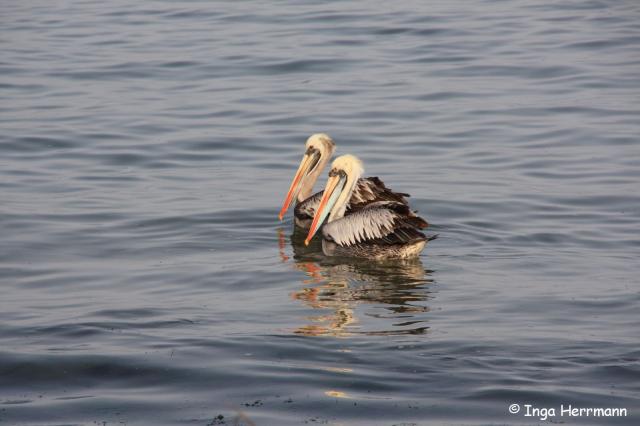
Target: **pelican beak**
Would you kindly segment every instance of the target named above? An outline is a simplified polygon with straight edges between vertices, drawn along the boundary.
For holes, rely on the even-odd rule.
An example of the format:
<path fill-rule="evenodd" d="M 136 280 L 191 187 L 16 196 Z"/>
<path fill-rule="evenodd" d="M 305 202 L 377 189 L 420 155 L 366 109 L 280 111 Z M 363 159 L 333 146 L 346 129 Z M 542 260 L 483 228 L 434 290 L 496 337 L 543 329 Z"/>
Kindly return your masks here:
<path fill-rule="evenodd" d="M 296 197 L 302 186 L 302 183 L 304 179 L 318 162 L 319 158 L 319 154 L 315 151 L 307 152 L 304 156 L 296 173 L 290 187 L 278 217 L 282 221 L 284 215 L 290 206 L 292 202 Z"/>
<path fill-rule="evenodd" d="M 308 244 L 324 221 L 336 202 L 344 186 L 344 179 L 339 176 L 331 176 L 328 180 L 321 200 L 318 208 L 316 212 L 308 234 L 305 240 L 305 246 L 308 246 Z"/>

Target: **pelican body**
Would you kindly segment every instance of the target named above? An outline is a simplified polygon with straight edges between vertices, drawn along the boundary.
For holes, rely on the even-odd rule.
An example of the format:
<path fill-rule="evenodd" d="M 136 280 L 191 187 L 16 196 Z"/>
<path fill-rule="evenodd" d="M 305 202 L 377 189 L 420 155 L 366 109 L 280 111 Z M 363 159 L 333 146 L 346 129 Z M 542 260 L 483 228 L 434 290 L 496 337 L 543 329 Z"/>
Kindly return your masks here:
<path fill-rule="evenodd" d="M 428 242 L 437 236 L 428 237 L 420 231 L 428 226 L 427 222 L 416 214 L 404 203 L 391 200 L 384 200 L 372 202 L 346 216 L 347 208 L 364 170 L 359 159 L 351 155 L 344 155 L 336 159 L 332 165 L 328 180 L 305 242 L 307 245 L 322 225 L 322 246 L 324 254 L 328 256 L 361 257 L 376 259 L 397 258 L 409 258 L 418 256 Z"/>
<path fill-rule="evenodd" d="M 328 135 L 320 133 L 310 136 L 307 141 L 305 153 L 292 182 L 279 215 L 280 221 L 292 203 L 293 199 L 297 200 L 294 210 L 294 221 L 297 226 L 305 229 L 309 229 L 323 195 L 323 191 L 312 194 L 313 188 L 318 178 L 331 158 L 335 150 L 335 143 Z M 410 194 L 397 193 L 386 187 L 384 183 L 377 177 L 369 177 L 367 178 L 358 178 L 345 209 L 346 216 L 365 207 L 369 204 L 380 201 L 392 201 L 407 205 L 406 197 Z"/>

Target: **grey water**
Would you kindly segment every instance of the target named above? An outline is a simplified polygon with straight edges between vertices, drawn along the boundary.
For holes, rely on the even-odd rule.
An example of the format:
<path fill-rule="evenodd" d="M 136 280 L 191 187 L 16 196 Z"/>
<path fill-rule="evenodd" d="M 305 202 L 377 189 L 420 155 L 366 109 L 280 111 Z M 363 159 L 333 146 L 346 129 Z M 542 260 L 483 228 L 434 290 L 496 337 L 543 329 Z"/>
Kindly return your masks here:
<path fill-rule="evenodd" d="M 0 424 L 13 425 L 274 425 L 581 424 L 638 425 L 640 419 L 640 2 L 629 0 L 418 2 L 299 2 L 115 1 L 1 2 L 0 21 Z M 316 242 L 305 249 L 289 215 L 282 224 L 276 217 L 310 134 L 324 131 L 335 139 L 339 154 L 352 153 L 363 159 L 368 176 L 380 176 L 390 188 L 411 194 L 411 202 L 439 236 L 414 262 L 377 262 L 324 258 Z M 605 417 L 560 415 L 560 407 L 627 408 L 627 416 Z M 526 415 L 526 406 L 555 410 L 554 416 Z"/>

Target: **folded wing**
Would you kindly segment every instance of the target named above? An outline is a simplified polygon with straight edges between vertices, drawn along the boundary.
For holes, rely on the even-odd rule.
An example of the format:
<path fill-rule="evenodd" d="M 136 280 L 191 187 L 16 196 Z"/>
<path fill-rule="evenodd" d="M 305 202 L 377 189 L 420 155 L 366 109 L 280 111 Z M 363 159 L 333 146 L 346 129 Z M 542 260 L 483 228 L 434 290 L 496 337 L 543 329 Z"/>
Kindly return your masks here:
<path fill-rule="evenodd" d="M 418 216 L 404 203 L 393 201 L 379 201 L 368 204 L 363 208 L 335 221 L 325 224 L 323 231 L 324 238 L 343 247 L 365 244 L 389 245 L 404 244 L 427 240 L 426 236 L 419 230 L 428 227 L 427 222 Z"/>
<path fill-rule="evenodd" d="M 359 179 L 347 207 L 346 214 L 347 215 L 367 207 L 369 204 L 381 201 L 391 201 L 403 204 L 408 205 L 406 198 L 409 194 L 395 192 L 387 187 L 378 177 L 360 178 Z M 323 194 L 323 191 L 319 191 L 296 205 L 294 213 L 297 218 L 303 220 L 313 219 L 314 216 Z"/>

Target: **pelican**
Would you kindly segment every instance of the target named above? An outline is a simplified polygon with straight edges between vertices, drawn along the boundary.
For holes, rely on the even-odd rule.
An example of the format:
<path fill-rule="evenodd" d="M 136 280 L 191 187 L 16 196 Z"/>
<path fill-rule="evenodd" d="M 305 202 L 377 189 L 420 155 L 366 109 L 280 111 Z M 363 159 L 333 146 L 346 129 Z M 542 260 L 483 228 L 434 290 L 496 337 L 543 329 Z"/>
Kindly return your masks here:
<path fill-rule="evenodd" d="M 418 256 L 428 242 L 437 236 L 427 237 L 419 230 L 428 227 L 427 221 L 416 215 L 406 204 L 394 201 L 376 201 L 368 204 L 363 208 L 345 217 L 346 209 L 360 178 L 364 171 L 361 161 L 353 155 L 343 155 L 334 160 L 324 192 L 304 244 L 308 244 L 328 216 L 327 222 L 322 229 L 322 249 L 326 256 L 363 257 L 375 259 L 398 258 L 409 258 Z"/>
<path fill-rule="evenodd" d="M 335 149 L 335 144 L 329 136 L 322 133 L 311 135 L 306 142 L 306 150 L 298 169 L 291 184 L 278 217 L 281 221 L 291 205 L 294 198 L 298 200 L 294 209 L 294 220 L 296 225 L 302 228 L 308 229 L 311 223 L 323 194 L 322 191 L 312 194 L 315 183 L 334 153 Z M 346 205 L 345 214 L 349 214 L 362 208 L 371 202 L 382 201 L 393 201 L 403 204 L 407 204 L 406 198 L 409 194 L 395 192 L 386 187 L 378 177 L 359 178 Z"/>

